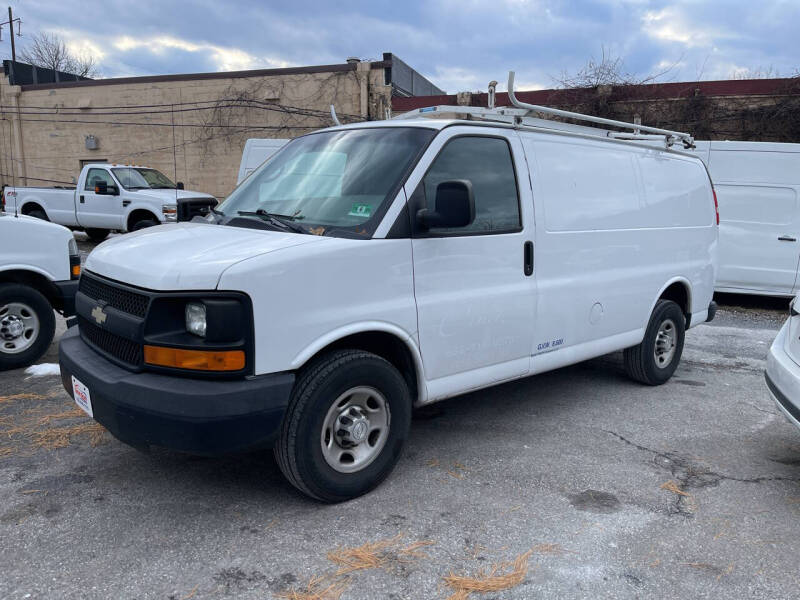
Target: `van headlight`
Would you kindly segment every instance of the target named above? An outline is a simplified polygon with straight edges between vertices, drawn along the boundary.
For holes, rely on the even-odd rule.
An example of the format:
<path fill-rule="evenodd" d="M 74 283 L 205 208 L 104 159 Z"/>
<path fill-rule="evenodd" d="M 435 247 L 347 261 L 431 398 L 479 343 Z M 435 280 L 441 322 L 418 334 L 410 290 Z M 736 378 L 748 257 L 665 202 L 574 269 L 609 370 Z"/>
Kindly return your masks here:
<path fill-rule="evenodd" d="M 206 306 L 201 303 L 193 302 L 187 304 L 185 308 L 185 325 L 188 332 L 199 337 L 205 337 L 207 328 L 206 313 Z"/>
<path fill-rule="evenodd" d="M 162 206 L 162 211 L 165 221 L 177 221 L 177 204 L 166 204 Z"/>

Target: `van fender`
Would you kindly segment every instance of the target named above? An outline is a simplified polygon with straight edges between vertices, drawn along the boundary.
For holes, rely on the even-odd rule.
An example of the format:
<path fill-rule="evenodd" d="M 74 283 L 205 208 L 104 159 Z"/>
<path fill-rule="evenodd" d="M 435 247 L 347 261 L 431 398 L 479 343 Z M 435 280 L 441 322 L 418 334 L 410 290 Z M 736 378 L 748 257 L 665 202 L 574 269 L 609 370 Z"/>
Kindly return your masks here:
<path fill-rule="evenodd" d="M 687 296 L 687 312 L 691 317 L 692 311 L 692 287 L 690 282 L 686 277 L 680 276 L 676 276 L 667 281 L 661 288 L 653 300 L 648 315 L 648 322 L 658 300 L 666 290 L 668 288 L 675 283 L 681 283 L 686 290 Z M 647 322 L 646 321 L 643 326 L 645 330 L 647 326 Z"/>
<path fill-rule="evenodd" d="M 37 266 L 28 264 L 6 264 L 1 266 L 0 267 L 0 273 L 11 271 L 18 271 L 16 272 L 25 271 L 35 273 L 46 278 L 51 282 L 59 279 L 52 274 Z"/>
<path fill-rule="evenodd" d="M 294 357 L 290 364 L 290 370 L 296 370 L 300 368 L 319 352 L 328 346 L 342 339 L 355 334 L 377 332 L 388 333 L 402 341 L 409 351 L 412 358 L 417 376 L 418 397 L 416 404 L 423 404 L 427 398 L 427 388 L 424 375 L 424 369 L 421 354 L 416 341 L 407 331 L 392 323 L 380 321 L 368 321 L 349 324 L 328 332 L 315 340 Z"/>

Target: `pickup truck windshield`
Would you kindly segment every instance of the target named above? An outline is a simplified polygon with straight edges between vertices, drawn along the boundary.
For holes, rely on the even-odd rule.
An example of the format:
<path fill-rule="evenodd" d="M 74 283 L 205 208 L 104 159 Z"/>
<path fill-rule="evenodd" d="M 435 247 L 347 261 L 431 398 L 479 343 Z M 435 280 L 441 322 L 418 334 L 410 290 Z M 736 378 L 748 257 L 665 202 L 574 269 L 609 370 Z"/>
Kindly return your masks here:
<path fill-rule="evenodd" d="M 293 140 L 249 176 L 217 209 L 226 215 L 270 213 L 297 221 L 320 232 L 352 228 L 353 232 L 364 235 L 374 228 L 408 172 L 435 134 L 435 130 L 405 127 L 382 127 L 322 132 L 308 135 Z"/>
<path fill-rule="evenodd" d="M 141 189 L 145 188 L 160 189 L 175 189 L 175 184 L 158 170 L 145 168 L 124 167 L 126 168 L 113 168 L 112 171 L 122 186 L 126 189 Z"/>

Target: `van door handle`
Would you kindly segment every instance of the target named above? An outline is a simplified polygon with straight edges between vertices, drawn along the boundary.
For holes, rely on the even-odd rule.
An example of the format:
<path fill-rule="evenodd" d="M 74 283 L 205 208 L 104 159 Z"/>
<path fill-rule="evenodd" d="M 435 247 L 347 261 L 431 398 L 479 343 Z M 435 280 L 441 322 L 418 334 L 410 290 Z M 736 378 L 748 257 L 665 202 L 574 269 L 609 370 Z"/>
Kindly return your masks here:
<path fill-rule="evenodd" d="M 534 249 L 533 242 L 527 240 L 524 244 L 524 272 L 525 276 L 529 276 L 533 274 L 534 266 Z"/>
<path fill-rule="evenodd" d="M 778 240 L 780 241 L 797 242 L 796 238 L 789 235 L 783 235 L 778 237 Z"/>
<path fill-rule="evenodd" d="M 123 200 L 122 202 L 122 206 L 125 207 L 129 206 L 131 202 L 130 200 Z"/>
<path fill-rule="evenodd" d="M 80 203 L 85 203 L 85 200 L 83 195 L 80 195 L 79 198 Z"/>

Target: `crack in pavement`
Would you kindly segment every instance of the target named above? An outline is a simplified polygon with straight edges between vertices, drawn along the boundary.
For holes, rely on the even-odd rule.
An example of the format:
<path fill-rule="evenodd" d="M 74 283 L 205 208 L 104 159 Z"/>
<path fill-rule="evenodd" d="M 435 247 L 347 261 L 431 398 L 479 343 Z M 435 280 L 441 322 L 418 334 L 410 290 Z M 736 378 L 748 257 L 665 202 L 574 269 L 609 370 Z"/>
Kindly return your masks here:
<path fill-rule="evenodd" d="M 691 489 L 695 490 L 710 487 L 715 487 L 722 481 L 732 481 L 740 483 L 751 483 L 756 484 L 773 481 L 779 481 L 800 482 L 800 477 L 787 477 L 778 475 L 749 478 L 741 478 L 716 472 L 698 465 L 691 459 L 674 452 L 664 452 L 652 449 L 632 441 L 613 431 L 602 430 L 628 445 L 641 451 L 649 453 L 660 460 L 659 468 L 668 469 L 676 481 L 679 489 L 686 491 Z M 671 505 L 668 514 L 681 516 L 685 518 L 692 518 L 694 514 L 687 503 L 691 501 L 692 495 L 675 494 L 675 499 Z"/>

